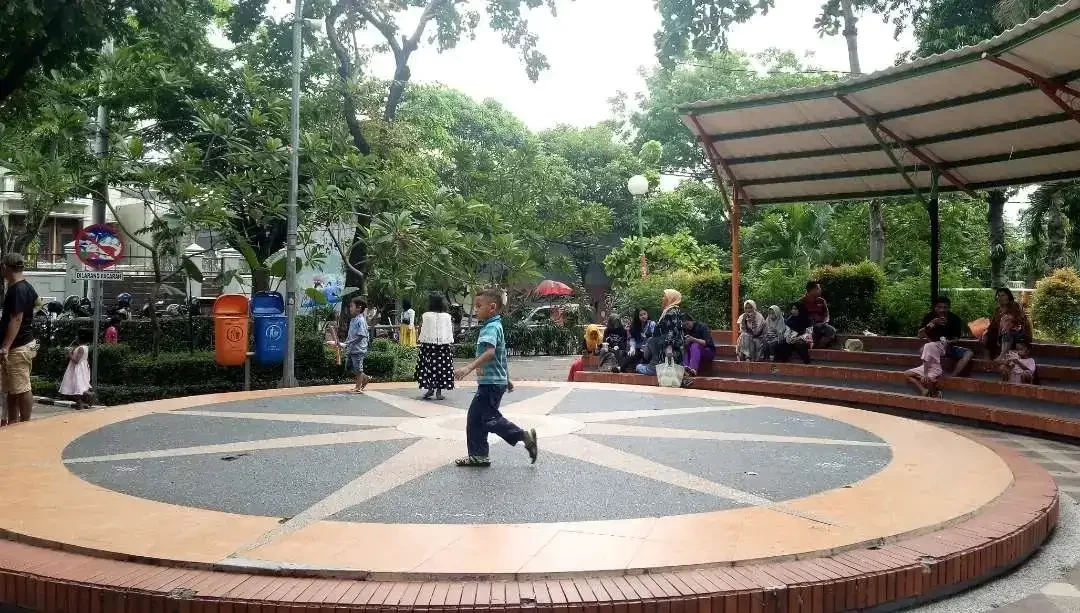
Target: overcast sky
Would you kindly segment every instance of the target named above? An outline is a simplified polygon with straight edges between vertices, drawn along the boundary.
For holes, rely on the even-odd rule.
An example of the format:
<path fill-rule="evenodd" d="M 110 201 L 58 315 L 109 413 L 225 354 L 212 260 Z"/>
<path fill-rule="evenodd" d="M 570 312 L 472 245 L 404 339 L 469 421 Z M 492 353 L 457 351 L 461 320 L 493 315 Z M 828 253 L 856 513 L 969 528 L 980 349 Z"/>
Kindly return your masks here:
<path fill-rule="evenodd" d="M 656 65 L 653 38 L 660 22 L 652 0 L 577 0 L 561 2 L 557 18 L 545 10 L 533 11 L 529 19 L 552 66 L 534 84 L 528 80 L 516 52 L 503 45 L 498 35 L 482 28 L 475 41 L 463 41 L 457 49 L 440 55 L 431 46 L 421 48 L 410 61 L 414 80 L 443 82 L 480 99 L 497 99 L 534 129 L 548 128 L 561 123 L 584 126 L 610 117 L 608 100 L 618 89 L 632 93 L 644 88 L 639 69 Z M 842 36 L 820 38 L 813 29 L 814 20 L 821 3 L 817 0 L 777 0 L 773 11 L 733 30 L 730 41 L 732 48 L 754 53 L 773 47 L 813 54 L 813 62 L 824 69 L 848 70 L 846 47 Z M 867 72 L 891 66 L 898 53 L 912 47 L 910 34 L 894 41 L 892 27 L 870 14 L 858 24 L 862 69 Z M 377 72 L 389 77 L 389 62 L 378 67 Z M 411 24 L 401 23 L 405 29 L 411 29 Z"/>

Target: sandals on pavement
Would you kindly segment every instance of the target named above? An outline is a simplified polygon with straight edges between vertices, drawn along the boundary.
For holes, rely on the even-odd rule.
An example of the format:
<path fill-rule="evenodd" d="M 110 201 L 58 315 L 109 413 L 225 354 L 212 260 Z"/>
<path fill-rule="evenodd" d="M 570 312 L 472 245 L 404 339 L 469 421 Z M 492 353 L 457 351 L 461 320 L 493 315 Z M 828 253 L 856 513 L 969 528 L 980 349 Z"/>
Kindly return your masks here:
<path fill-rule="evenodd" d="M 461 458 L 455 461 L 455 465 L 459 467 L 491 467 L 491 462 L 488 457 L 476 456 L 466 456 L 468 457 Z"/>

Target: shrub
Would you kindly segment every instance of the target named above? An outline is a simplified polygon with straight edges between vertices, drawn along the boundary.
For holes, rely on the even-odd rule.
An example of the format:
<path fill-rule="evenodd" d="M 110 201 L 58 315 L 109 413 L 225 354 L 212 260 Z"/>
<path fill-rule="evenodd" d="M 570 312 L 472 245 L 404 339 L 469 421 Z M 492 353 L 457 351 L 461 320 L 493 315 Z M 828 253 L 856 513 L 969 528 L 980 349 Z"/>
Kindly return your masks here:
<path fill-rule="evenodd" d="M 1047 277 L 1037 282 L 1032 305 L 1032 313 L 1035 327 L 1051 339 L 1058 342 L 1071 342 L 1080 330 L 1080 280 L 1075 271 L 1069 268 L 1060 268 Z"/>
<path fill-rule="evenodd" d="M 579 354 L 584 351 L 584 326 L 566 326 L 561 327 L 552 325 L 528 326 L 520 321 L 506 326 L 504 330 L 506 336 L 507 350 L 509 355 L 547 355 L 558 356 Z M 477 329 L 460 332 L 453 352 L 456 358 L 471 359 L 475 356 L 475 346 L 478 333 Z"/>
<path fill-rule="evenodd" d="M 879 292 L 876 308 L 877 327 L 871 329 L 879 334 L 890 335 L 911 336 L 916 334 L 923 316 L 930 310 L 929 281 L 926 277 L 912 277 L 888 284 Z"/>
<path fill-rule="evenodd" d="M 805 285 L 808 275 L 795 275 L 778 270 L 769 270 L 761 273 L 751 278 L 749 291 L 746 298 L 754 300 L 762 312 L 767 314 L 769 306 L 778 305 L 784 314 L 788 313 L 790 306 L 799 300 L 805 292 Z"/>
<path fill-rule="evenodd" d="M 652 318 L 659 317 L 664 289 L 677 289 L 683 296 L 682 307 L 684 311 L 715 329 L 729 329 L 731 325 L 731 313 L 730 274 L 716 272 L 696 273 L 678 272 L 666 275 L 651 275 L 646 279 L 627 284 L 614 294 L 614 306 L 619 315 L 630 316 L 637 307 L 645 307 Z"/>
<path fill-rule="evenodd" d="M 829 302 L 831 324 L 842 332 L 859 332 L 875 326 L 875 312 L 879 292 L 885 284 L 884 273 L 875 265 L 868 261 L 853 265 L 829 266 L 816 269 L 811 274 L 811 278 L 821 283 L 823 294 Z"/>

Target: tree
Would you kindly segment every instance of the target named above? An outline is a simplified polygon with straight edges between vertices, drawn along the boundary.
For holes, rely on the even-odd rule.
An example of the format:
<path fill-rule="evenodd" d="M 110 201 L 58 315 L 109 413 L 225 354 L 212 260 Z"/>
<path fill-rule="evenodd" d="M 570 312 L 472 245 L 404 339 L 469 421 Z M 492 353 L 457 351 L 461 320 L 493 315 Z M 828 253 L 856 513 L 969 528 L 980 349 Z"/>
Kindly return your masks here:
<path fill-rule="evenodd" d="M 139 24 L 146 26 L 167 22 L 178 12 L 197 7 L 213 12 L 209 0 L 27 0 L 5 3 L 0 21 L 0 101 L 0 108 L 14 94 L 23 88 L 36 69 L 46 73 L 76 64 L 89 65 L 105 40 L 111 36 L 123 36 Z"/>
<path fill-rule="evenodd" d="M 758 13 L 764 14 L 774 6 L 774 0 L 657 0 L 656 7 L 660 15 L 662 27 L 655 37 L 658 58 L 662 67 L 671 68 L 679 61 L 694 56 L 701 56 L 717 50 L 726 50 L 728 31 L 732 25 L 748 21 Z"/>
<path fill-rule="evenodd" d="M 991 287 L 1001 287 L 1005 286 L 1004 265 L 1008 256 L 1005 231 L 1006 227 L 1004 219 L 1004 208 L 1007 198 L 1005 192 L 1001 190 L 991 190 L 987 195 L 988 208 L 987 220 L 990 260 L 991 266 L 990 281 Z"/>
<path fill-rule="evenodd" d="M 85 146 L 89 135 L 86 115 L 78 109 L 56 98 L 43 100 L 43 106 L 26 121 L 8 127 L 0 133 L 0 163 L 21 186 L 26 213 L 22 226 L 18 228 L 0 227 L 3 238 L 3 251 L 24 254 L 52 213 L 58 210 L 72 198 L 86 194 L 89 181 L 95 170 L 94 162 Z"/>
<path fill-rule="evenodd" d="M 617 284 L 626 285 L 641 277 L 641 255 L 646 255 L 648 273 L 660 275 L 681 271 L 691 273 L 717 271 L 723 255 L 721 250 L 711 245 L 701 245 L 692 236 L 684 231 L 673 235 L 660 235 L 642 238 L 637 237 L 623 238 L 621 247 L 612 251 L 604 260 L 603 264 L 608 275 Z"/>
<path fill-rule="evenodd" d="M 636 110 L 629 110 L 625 94 L 618 94 L 614 102 L 617 123 L 622 135 L 629 138 L 638 148 L 651 139 L 662 144 L 661 168 L 665 171 L 688 175 L 699 180 L 711 179 L 713 174 L 700 143 L 696 141 L 682 122 L 678 109 L 680 105 L 702 100 L 719 99 L 772 92 L 817 85 L 837 80 L 834 75 L 806 72 L 814 69 L 792 52 L 773 49 L 752 57 L 737 51 L 718 51 L 696 58 L 694 63 L 656 68 L 646 76 L 646 91 L 634 99 Z M 754 63 L 764 65 L 764 75 L 754 70 Z"/>
<path fill-rule="evenodd" d="M 805 276 L 812 267 L 832 263 L 827 227 L 831 216 L 831 208 L 827 205 L 796 204 L 772 209 L 764 214 L 760 221 L 743 230 L 747 256 L 754 271 L 778 270 L 790 276 Z"/>

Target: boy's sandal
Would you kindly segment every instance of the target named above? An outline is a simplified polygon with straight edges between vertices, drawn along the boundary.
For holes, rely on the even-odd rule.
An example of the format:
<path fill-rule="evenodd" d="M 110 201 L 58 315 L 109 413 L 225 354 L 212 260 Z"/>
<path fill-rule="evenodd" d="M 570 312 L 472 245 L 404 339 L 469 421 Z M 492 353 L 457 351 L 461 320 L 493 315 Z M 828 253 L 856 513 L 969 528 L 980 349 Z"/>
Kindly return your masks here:
<path fill-rule="evenodd" d="M 492 464 L 489 458 L 477 456 L 466 456 L 468 457 L 461 458 L 455 461 L 455 465 L 461 467 L 488 467 Z"/>

